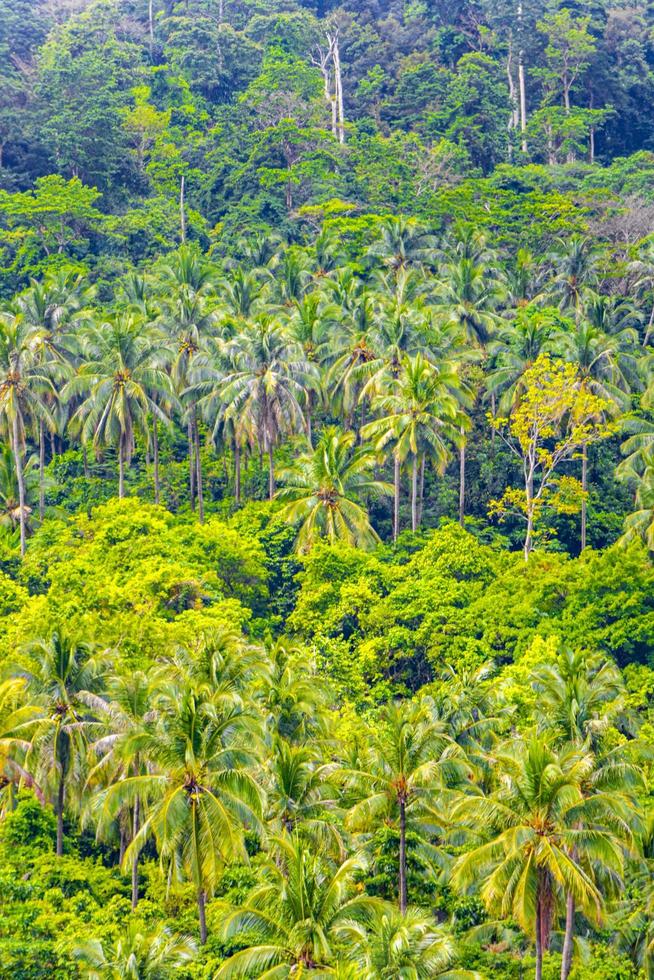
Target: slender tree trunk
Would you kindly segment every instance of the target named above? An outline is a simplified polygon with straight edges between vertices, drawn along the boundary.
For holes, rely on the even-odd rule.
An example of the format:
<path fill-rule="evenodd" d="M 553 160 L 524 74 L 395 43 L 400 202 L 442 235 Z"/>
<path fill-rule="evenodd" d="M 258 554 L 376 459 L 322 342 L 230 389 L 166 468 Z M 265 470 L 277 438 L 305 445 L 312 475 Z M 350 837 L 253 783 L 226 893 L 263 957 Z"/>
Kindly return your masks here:
<path fill-rule="evenodd" d="M 274 498 L 275 490 L 274 465 L 274 452 L 272 443 L 270 443 L 268 447 L 269 475 L 269 499 L 271 502 Z"/>
<path fill-rule="evenodd" d="M 528 149 L 526 136 L 527 122 L 526 95 L 525 69 L 523 61 L 523 53 L 521 50 L 519 54 L 518 73 L 520 116 L 521 144 L 521 151 L 526 154 Z"/>
<path fill-rule="evenodd" d="M 195 504 L 195 476 L 194 449 L 193 430 L 190 418 L 187 427 L 189 465 L 189 489 L 191 510 L 194 510 Z"/>
<path fill-rule="evenodd" d="M 418 459 L 417 454 L 413 456 L 412 465 L 411 507 L 412 521 L 412 531 L 415 532 L 418 527 L 418 520 L 417 507 L 418 503 L 417 499 L 418 483 Z"/>
<path fill-rule="evenodd" d="M 83 459 L 83 470 L 85 478 L 89 479 L 89 475 L 88 455 L 86 445 L 83 445 L 82 449 Z"/>
<path fill-rule="evenodd" d="M 149 47 L 151 60 L 153 56 L 154 38 L 154 19 L 153 0 L 149 0 L 148 7 L 149 35 Z"/>
<path fill-rule="evenodd" d="M 122 867 L 124 857 L 127 847 L 127 835 L 122 818 L 119 817 L 119 867 Z"/>
<path fill-rule="evenodd" d="M 581 538 L 580 543 L 582 552 L 586 548 L 587 536 L 587 501 L 586 496 L 588 485 L 588 455 L 587 442 L 582 445 L 582 490 L 581 513 Z"/>
<path fill-rule="evenodd" d="M 58 785 L 56 814 L 57 818 L 56 839 L 56 856 L 63 856 L 63 825 L 65 794 L 65 777 L 62 766 L 62 770 L 59 776 L 59 781 Z"/>
<path fill-rule="evenodd" d="M 240 446 L 236 440 L 234 448 L 234 469 L 235 473 L 234 477 L 235 485 L 235 502 L 238 507 L 241 502 L 241 453 Z"/>
<path fill-rule="evenodd" d="M 55 433 L 51 431 L 50 435 L 50 439 L 51 459 L 54 460 L 56 455 L 56 440 Z M 654 313 L 654 307 L 653 309 L 653 315 Z"/>
<path fill-rule="evenodd" d="M 155 504 L 159 504 L 160 500 L 159 471 L 159 454 L 158 431 L 158 425 L 156 417 L 153 420 L 153 458 L 154 480 L 154 500 Z"/>
<path fill-rule="evenodd" d="M 459 453 L 459 522 L 462 528 L 465 523 L 465 480 L 466 458 L 466 452 L 464 431 L 461 427 L 461 433 L 462 441 Z"/>
<path fill-rule="evenodd" d="M 206 895 L 203 889 L 198 889 L 197 899 L 199 920 L 200 934 L 200 941 L 201 945 L 205 945 L 207 938 L 206 913 L 205 903 L 206 905 Z"/>
<path fill-rule="evenodd" d="M 338 139 L 342 145 L 345 141 L 345 130 L 344 107 L 342 84 L 342 77 L 338 37 L 335 35 L 333 43 L 333 58 L 334 70 L 335 92 L 338 114 Z"/>
<path fill-rule="evenodd" d="M 541 900 L 539 896 L 536 905 L 536 961 L 535 980 L 542 980 L 543 953 L 542 932 L 542 921 Z"/>
<path fill-rule="evenodd" d="M 185 201 L 185 178 L 182 174 L 180 182 L 180 225 L 181 241 L 184 245 L 186 241 L 186 224 Z"/>
<path fill-rule="evenodd" d="M 43 520 L 45 508 L 45 493 L 44 480 L 45 458 L 45 435 L 43 422 L 41 419 L 39 422 L 39 518 Z"/>
<path fill-rule="evenodd" d="M 18 416 L 16 412 L 13 419 L 12 428 L 14 458 L 19 496 L 20 547 L 21 556 L 25 555 L 26 537 L 25 489 L 22 457 L 22 449 L 20 443 Z"/>
<path fill-rule="evenodd" d="M 407 907 L 407 884 L 406 879 L 407 873 L 406 850 L 406 805 L 404 800 L 400 799 L 399 803 L 400 821 L 399 864 L 399 901 L 401 914 L 405 914 Z"/>
<path fill-rule="evenodd" d="M 138 853 L 134 853 L 132 860 L 131 879 L 131 906 L 133 911 L 138 903 L 138 887 L 139 883 L 138 862 Z M 138 796 L 134 801 L 133 818 L 132 839 L 133 841 L 139 831 L 140 809 Z"/>
<path fill-rule="evenodd" d="M 575 910 L 574 897 L 569 892 L 566 897 L 566 917 L 564 943 L 562 953 L 561 976 L 561 980 L 567 980 L 571 970 L 573 951 L 574 923 Z"/>
<path fill-rule="evenodd" d="M 399 520 L 400 498 L 400 459 L 396 452 L 394 455 L 394 500 L 393 523 L 393 541 L 396 542 L 399 534 Z"/>
<path fill-rule="evenodd" d="M 204 523 L 204 506 L 203 497 L 202 474 L 202 467 L 200 451 L 198 426 L 197 417 L 194 410 L 193 428 L 194 436 L 196 471 L 197 500 L 198 504 L 198 514 L 200 523 Z"/>
<path fill-rule="evenodd" d="M 419 528 L 422 524 L 424 503 L 424 492 L 425 476 L 426 458 L 423 453 L 420 463 L 419 481 L 418 502 L 418 522 Z"/>
<path fill-rule="evenodd" d="M 124 470 L 125 466 L 124 451 L 124 437 L 122 433 L 119 439 L 118 450 L 119 472 L 119 499 L 124 499 Z"/>

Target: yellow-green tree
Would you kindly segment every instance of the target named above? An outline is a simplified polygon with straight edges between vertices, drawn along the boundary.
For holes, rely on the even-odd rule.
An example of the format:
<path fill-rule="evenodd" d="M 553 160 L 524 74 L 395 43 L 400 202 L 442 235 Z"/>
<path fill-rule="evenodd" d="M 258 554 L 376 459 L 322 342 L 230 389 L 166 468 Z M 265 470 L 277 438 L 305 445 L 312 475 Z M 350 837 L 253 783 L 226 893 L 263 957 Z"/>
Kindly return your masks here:
<path fill-rule="evenodd" d="M 554 359 L 543 353 L 524 374 L 521 399 L 507 418 L 488 418 L 493 428 L 497 429 L 512 453 L 519 459 L 524 479 L 524 488 L 508 488 L 500 499 L 491 501 L 490 512 L 503 517 L 509 513 L 518 514 L 525 522 L 524 556 L 527 561 L 535 545 L 539 522 L 546 507 L 559 512 L 574 512 L 578 510 L 583 491 L 578 480 L 566 475 L 559 475 L 560 468 L 567 461 L 575 457 L 582 448 L 611 434 L 615 430 L 611 423 L 601 421 L 609 406 L 606 400 L 592 393 L 588 379 L 581 376 L 578 365 Z"/>

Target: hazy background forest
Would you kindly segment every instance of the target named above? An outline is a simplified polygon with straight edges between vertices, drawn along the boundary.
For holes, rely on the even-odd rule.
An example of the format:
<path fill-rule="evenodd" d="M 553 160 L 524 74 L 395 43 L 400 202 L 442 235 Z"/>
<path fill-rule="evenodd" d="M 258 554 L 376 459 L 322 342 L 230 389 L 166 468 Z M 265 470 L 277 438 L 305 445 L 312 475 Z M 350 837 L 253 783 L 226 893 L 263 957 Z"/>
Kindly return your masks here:
<path fill-rule="evenodd" d="M 0 0 L 0 976 L 19 980 L 223 978 L 646 980 L 654 979 L 654 567 L 654 7 L 638 0 L 181 0 Z"/>

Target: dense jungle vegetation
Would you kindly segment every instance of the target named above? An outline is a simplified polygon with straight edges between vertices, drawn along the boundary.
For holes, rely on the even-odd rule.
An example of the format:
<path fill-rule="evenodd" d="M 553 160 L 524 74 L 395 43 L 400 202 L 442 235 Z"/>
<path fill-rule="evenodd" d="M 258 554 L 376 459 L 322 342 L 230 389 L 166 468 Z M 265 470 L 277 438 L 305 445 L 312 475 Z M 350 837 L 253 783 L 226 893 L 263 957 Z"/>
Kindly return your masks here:
<path fill-rule="evenodd" d="M 15 980 L 225 980 L 232 978 L 652 980 L 654 966 L 654 8 L 640 0 L 0 0 L 0 977 Z"/>

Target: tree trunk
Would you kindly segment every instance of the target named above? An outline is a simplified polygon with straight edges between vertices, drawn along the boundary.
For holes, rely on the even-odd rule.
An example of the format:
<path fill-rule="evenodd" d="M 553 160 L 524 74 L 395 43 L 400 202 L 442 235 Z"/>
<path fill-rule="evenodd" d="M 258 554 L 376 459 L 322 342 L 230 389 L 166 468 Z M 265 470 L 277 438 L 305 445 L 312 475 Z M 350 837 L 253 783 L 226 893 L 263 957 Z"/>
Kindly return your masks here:
<path fill-rule="evenodd" d="M 57 801 L 56 814 L 57 818 L 56 841 L 56 856 L 63 856 L 63 824 L 65 793 L 65 775 L 64 777 L 63 766 L 60 774 L 57 795 Z"/>
<path fill-rule="evenodd" d="M 418 526 L 420 527 L 422 524 L 424 504 L 424 492 L 425 476 L 426 458 L 424 454 L 423 455 L 420 462 L 418 501 Z"/>
<path fill-rule="evenodd" d="M 198 515 L 200 524 L 204 522 L 204 508 L 203 497 L 202 474 L 202 465 L 200 453 L 199 436 L 197 417 L 194 410 L 193 428 L 195 452 L 196 474 L 197 499 L 198 505 Z"/>
<path fill-rule="evenodd" d="M 153 56 L 154 38 L 154 21 L 153 0 L 149 0 L 148 7 L 149 36 L 149 47 L 151 60 Z"/>
<path fill-rule="evenodd" d="M 41 419 L 39 422 L 39 519 L 43 520 L 45 508 L 45 493 L 44 480 L 45 458 L 45 435 L 43 422 Z"/>
<path fill-rule="evenodd" d="M 269 499 L 271 502 L 274 498 L 275 490 L 274 467 L 274 452 L 272 442 L 268 448 L 269 470 Z"/>
<path fill-rule="evenodd" d="M 138 865 L 138 853 L 134 853 L 132 858 L 131 881 L 131 906 L 133 911 L 138 903 L 138 886 L 139 882 Z M 132 839 L 133 841 L 139 830 L 140 810 L 138 797 L 134 800 Z"/>
<path fill-rule="evenodd" d="M 118 450 L 119 474 L 119 499 L 124 499 L 124 466 L 125 462 L 124 457 L 124 437 L 122 433 L 119 439 Z"/>
<path fill-rule="evenodd" d="M 399 519 L 400 497 L 400 462 L 398 454 L 394 454 L 394 500 L 393 523 L 393 541 L 396 542 L 399 534 Z"/>
<path fill-rule="evenodd" d="M 541 904 L 539 897 L 536 904 L 536 959 L 535 980 L 542 980 L 543 953 L 543 949 L 541 929 L 542 925 Z"/>
<path fill-rule="evenodd" d="M 399 803 L 400 821 L 399 864 L 399 898 L 400 910 L 403 915 L 406 911 L 407 905 L 407 886 L 406 877 L 407 873 L 406 850 L 406 805 L 404 800 L 400 799 Z"/>
<path fill-rule="evenodd" d="M 575 910 L 574 897 L 569 893 L 566 897 L 566 918 L 564 942 L 562 951 L 561 980 L 567 980 L 571 970 L 573 951 L 574 922 Z"/>
<path fill-rule="evenodd" d="M 122 867 L 127 845 L 127 835 L 122 817 L 120 814 L 119 819 L 119 867 Z"/>
<path fill-rule="evenodd" d="M 333 58 L 334 70 L 335 92 L 338 114 L 338 139 L 342 145 L 345 141 L 345 131 L 344 106 L 342 84 L 342 77 L 338 37 L 335 36 L 333 42 Z"/>
<path fill-rule="evenodd" d="M 180 225 L 181 241 L 184 245 L 186 241 L 186 225 L 185 202 L 185 178 L 182 174 L 180 182 Z"/>
<path fill-rule="evenodd" d="M 581 513 L 581 537 L 580 544 L 582 552 L 586 548 L 587 536 L 587 501 L 586 496 L 588 484 L 588 459 L 587 442 L 582 445 L 582 490 Z"/>
<path fill-rule="evenodd" d="M 462 440 L 459 455 L 459 522 L 462 528 L 465 523 L 465 480 L 466 454 L 464 430 L 460 429 Z"/>
<path fill-rule="evenodd" d="M 14 458 L 19 496 L 20 547 L 21 556 L 25 555 L 26 535 L 25 489 L 22 459 L 22 452 L 20 444 L 18 416 L 15 412 L 13 420 L 12 427 Z"/>
<path fill-rule="evenodd" d="M 418 503 L 417 499 L 418 483 L 418 459 L 417 454 L 413 456 L 412 467 L 411 507 L 412 521 L 412 531 L 416 532 L 418 525 L 418 520 L 417 507 Z"/>
<path fill-rule="evenodd" d="M 195 475 L 194 452 L 194 445 L 192 423 L 190 419 L 187 425 L 188 451 L 189 459 L 189 489 L 191 510 L 194 510 L 195 504 Z"/>
<path fill-rule="evenodd" d="M 82 449 L 83 459 L 83 467 L 84 477 L 88 479 L 89 477 L 88 455 L 87 452 L 86 445 L 83 445 Z"/>
<path fill-rule="evenodd" d="M 520 115 L 521 143 L 521 151 L 527 154 L 527 142 L 526 138 L 527 120 L 525 70 L 523 60 L 523 51 L 519 52 L 518 74 Z"/>
<path fill-rule="evenodd" d="M 159 504 L 160 500 L 159 471 L 159 454 L 158 431 L 158 425 L 156 417 L 153 420 L 153 458 L 154 480 L 154 500 L 155 504 Z"/>
<path fill-rule="evenodd" d="M 206 895 L 203 889 L 199 889 L 197 896 L 200 932 L 200 941 L 201 945 L 205 945 L 207 938 L 206 915 L 205 902 L 206 904 Z"/>
<path fill-rule="evenodd" d="M 236 440 L 234 448 L 234 463 L 235 503 L 238 507 L 241 502 L 241 453 L 240 446 Z"/>

